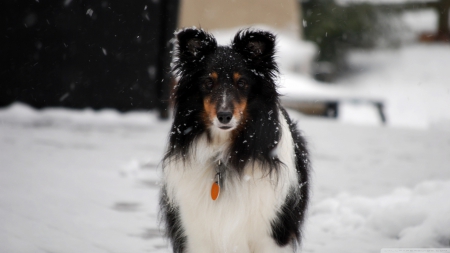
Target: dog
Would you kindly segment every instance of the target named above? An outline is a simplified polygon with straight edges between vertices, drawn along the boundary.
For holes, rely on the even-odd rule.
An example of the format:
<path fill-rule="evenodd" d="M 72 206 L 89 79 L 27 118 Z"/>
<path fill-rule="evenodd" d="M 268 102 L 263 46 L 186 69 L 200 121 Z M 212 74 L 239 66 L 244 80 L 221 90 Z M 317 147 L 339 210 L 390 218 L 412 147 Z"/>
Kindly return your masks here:
<path fill-rule="evenodd" d="M 309 172 L 310 164 L 305 140 L 280 104 L 276 86 L 276 79 L 279 73 L 275 57 L 276 36 L 269 32 L 251 29 L 239 30 L 229 46 L 219 46 L 212 34 L 201 29 L 186 28 L 177 32 L 172 71 L 180 79 L 174 88 L 174 119 L 170 134 L 167 150 L 162 162 L 163 171 L 160 201 L 160 216 L 174 253 L 216 253 L 237 252 L 241 253 L 296 252 L 301 241 L 301 228 L 304 221 L 309 195 Z"/>

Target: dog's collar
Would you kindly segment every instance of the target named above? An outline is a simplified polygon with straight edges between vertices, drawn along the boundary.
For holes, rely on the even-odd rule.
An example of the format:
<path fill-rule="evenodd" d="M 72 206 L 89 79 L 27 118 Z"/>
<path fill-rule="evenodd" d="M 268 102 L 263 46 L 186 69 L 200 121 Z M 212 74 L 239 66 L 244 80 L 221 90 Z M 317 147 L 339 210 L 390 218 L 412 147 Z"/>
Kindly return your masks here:
<path fill-rule="evenodd" d="M 217 163 L 216 169 L 216 173 L 214 177 L 214 181 L 211 188 L 211 197 L 213 201 L 217 200 L 223 187 L 224 175 L 225 175 L 226 167 L 221 160 L 218 160 Z"/>

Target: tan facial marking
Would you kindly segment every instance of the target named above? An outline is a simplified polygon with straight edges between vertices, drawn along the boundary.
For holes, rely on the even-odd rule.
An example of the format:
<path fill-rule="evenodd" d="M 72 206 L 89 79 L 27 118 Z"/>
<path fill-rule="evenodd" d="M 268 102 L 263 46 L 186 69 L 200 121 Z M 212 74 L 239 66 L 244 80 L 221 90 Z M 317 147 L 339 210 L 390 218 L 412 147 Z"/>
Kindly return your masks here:
<path fill-rule="evenodd" d="M 217 72 L 212 72 L 211 74 L 210 72 L 210 77 L 215 81 L 219 80 L 218 79 L 218 75 Z"/>
<path fill-rule="evenodd" d="M 243 118 L 245 118 L 246 109 L 247 101 L 246 99 L 242 99 L 240 102 L 236 102 L 234 103 L 234 107 L 233 116 L 239 121 Z"/>
<path fill-rule="evenodd" d="M 233 75 L 233 79 L 236 84 L 238 81 L 241 77 L 241 76 L 238 72 L 234 72 Z"/>
<path fill-rule="evenodd" d="M 203 101 L 204 105 L 205 112 L 204 119 L 206 124 L 209 125 L 212 123 L 217 114 L 216 110 L 216 106 L 210 101 L 210 97 L 205 97 Z"/>

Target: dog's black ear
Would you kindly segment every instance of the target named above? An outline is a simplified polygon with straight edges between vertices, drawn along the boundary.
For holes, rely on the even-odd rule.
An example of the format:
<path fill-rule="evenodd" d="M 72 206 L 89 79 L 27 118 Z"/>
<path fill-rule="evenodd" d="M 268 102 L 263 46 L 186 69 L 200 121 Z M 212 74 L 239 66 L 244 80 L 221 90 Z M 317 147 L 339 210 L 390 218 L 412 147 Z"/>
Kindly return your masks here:
<path fill-rule="evenodd" d="M 176 35 L 178 42 L 178 51 L 176 57 L 179 59 L 180 63 L 193 63 L 201 61 L 205 55 L 212 53 L 217 47 L 217 43 L 214 37 L 210 34 L 201 29 L 190 28 L 186 28 L 178 32 Z"/>
<path fill-rule="evenodd" d="M 244 58 L 249 59 L 256 64 L 265 63 L 274 64 L 275 44 L 275 35 L 269 32 L 257 30 L 250 30 L 248 29 L 239 31 L 234 38 L 233 43 L 233 49 L 244 56 Z"/>

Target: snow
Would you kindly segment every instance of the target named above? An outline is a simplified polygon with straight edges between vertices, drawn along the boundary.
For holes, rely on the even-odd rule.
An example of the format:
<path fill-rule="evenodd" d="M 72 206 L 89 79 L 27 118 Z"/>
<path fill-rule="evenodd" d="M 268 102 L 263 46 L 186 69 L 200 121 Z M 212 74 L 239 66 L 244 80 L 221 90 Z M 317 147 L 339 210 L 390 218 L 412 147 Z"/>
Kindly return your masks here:
<path fill-rule="evenodd" d="M 339 120 L 344 123 L 358 124 L 365 125 L 378 125 L 382 124 L 377 108 L 371 103 L 367 102 L 354 102 L 348 101 L 350 102 L 343 102 L 340 104 L 339 111 L 340 117 L 339 115 Z"/>
<path fill-rule="evenodd" d="M 0 252 L 170 252 L 158 228 L 158 196 L 160 160 L 166 144 L 170 123 L 159 121 L 155 112 L 118 113 L 112 110 L 103 111 L 55 109 L 35 110 L 21 104 L 15 104 L 0 111 Z M 450 172 L 448 168 L 450 149 L 450 135 L 447 131 L 403 129 L 344 124 L 337 121 L 306 117 L 290 110 L 292 117 L 298 121 L 310 144 L 313 164 L 313 195 L 305 230 L 303 252 L 378 252 L 383 247 L 448 247 L 450 202 L 444 200 L 450 195 Z"/>
<path fill-rule="evenodd" d="M 93 14 L 93 10 L 89 8 L 86 13 L 87 16 L 88 14 L 91 18 Z"/>
<path fill-rule="evenodd" d="M 449 246 L 450 230 L 450 201 L 445 201 L 450 191 L 450 181 L 425 181 L 412 188 L 399 188 L 388 194 L 373 198 L 364 197 L 346 193 L 340 194 L 334 198 L 329 198 L 312 207 L 310 211 L 310 215 L 307 238 L 315 238 L 317 245 L 309 245 L 309 240 L 305 246 L 305 250 L 311 249 L 317 252 L 368 252 L 383 248 L 422 248 L 427 247 L 440 248 Z M 349 249 L 348 243 L 355 246 Z M 346 244 L 342 244 L 342 240 L 346 240 Z"/>
<path fill-rule="evenodd" d="M 411 33 L 416 36 L 421 33 L 426 32 L 432 33 L 436 32 L 438 20 L 438 16 L 435 10 L 431 9 L 418 9 L 420 10 L 408 11 L 404 12 L 400 14 L 400 18 L 404 24 Z"/>
<path fill-rule="evenodd" d="M 1 166 L 0 189 L 0 252 L 142 252 L 167 245 L 160 237 L 154 238 L 153 234 L 158 234 L 156 219 L 157 214 L 158 178 L 155 169 L 160 160 L 169 122 L 159 123 L 152 114 L 134 113 L 122 115 L 114 111 L 107 110 L 97 113 L 90 110 L 74 111 L 59 109 L 51 109 L 38 112 L 21 104 L 16 104 L 0 113 L 0 156 Z M 156 131 L 148 138 L 153 128 L 161 129 L 164 133 Z M 147 238 L 151 244 L 147 245 L 140 242 Z"/>

